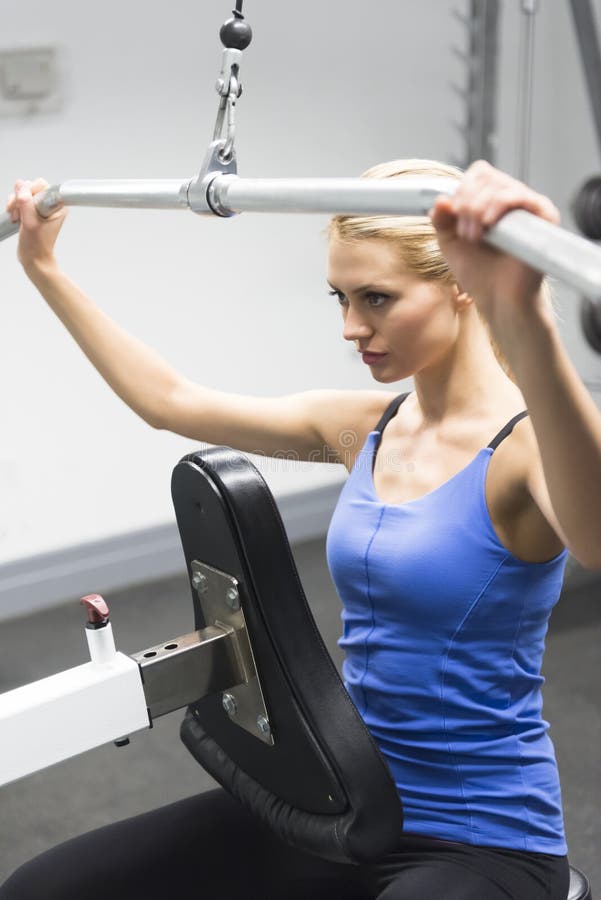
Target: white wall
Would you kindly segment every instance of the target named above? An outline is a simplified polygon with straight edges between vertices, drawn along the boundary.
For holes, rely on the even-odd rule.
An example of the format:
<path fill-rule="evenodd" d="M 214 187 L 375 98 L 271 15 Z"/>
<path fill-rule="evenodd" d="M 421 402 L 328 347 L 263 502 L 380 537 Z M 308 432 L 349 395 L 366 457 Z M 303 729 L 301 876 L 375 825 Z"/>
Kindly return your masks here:
<path fill-rule="evenodd" d="M 264 395 L 281 394 L 316 387 L 367 387 L 373 384 L 354 351 L 341 340 L 337 305 L 325 294 L 325 218 L 257 215 L 230 220 L 204 219 L 188 213 L 72 209 L 59 242 L 58 257 L 64 268 L 107 312 L 191 378 L 216 388 Z M 463 72 L 450 47 L 466 41 L 450 10 L 467 6 L 458 0 L 382 0 L 372 5 L 356 0 L 312 0 L 286 5 L 246 0 L 245 11 L 256 35 L 243 60 L 237 143 L 240 175 L 355 175 L 375 162 L 400 156 L 457 157 L 462 143 L 451 122 L 461 118 L 461 107 L 448 82 L 462 82 Z M 27 119 L 0 118 L 0 197 L 8 193 L 15 178 L 43 176 L 52 181 L 89 177 L 186 177 L 197 171 L 212 133 L 217 104 L 214 84 L 222 57 L 217 30 L 230 11 L 230 2 L 177 0 L 165 5 L 105 0 L 102 5 L 0 0 L 2 48 L 51 43 L 60 45 L 64 57 L 66 102 L 60 114 Z M 180 456 L 195 448 L 193 441 L 154 431 L 135 417 L 107 388 L 19 270 L 14 239 L 0 245 L 2 324 L 0 331 L 0 423 L 0 564 L 172 521 L 169 474 Z M 565 4 L 542 4 L 537 31 L 536 88 L 530 182 L 564 208 L 582 176 L 599 171 L 599 160 L 574 37 Z M 518 0 L 504 4 L 499 137 L 501 166 L 512 171 Z M 260 463 L 278 497 L 344 478 L 339 466 L 292 466 L 267 460 Z M 581 337 L 574 299 L 564 290 L 560 295 L 566 345 L 583 376 L 599 374 L 600 363 Z"/>
<path fill-rule="evenodd" d="M 369 374 L 340 337 L 339 312 L 325 293 L 325 218 L 250 216 L 231 221 L 202 219 L 187 212 L 151 212 L 71 209 L 58 249 L 59 262 L 109 314 L 156 349 L 188 376 L 221 389 L 260 394 L 284 393 L 320 386 L 369 386 Z M 446 156 L 456 141 L 445 118 L 450 97 L 444 85 L 451 58 L 448 43 L 453 26 L 446 4 L 381 2 L 377 21 L 367 4 L 310 0 L 285 17 L 281 5 L 248 3 L 247 14 L 256 35 L 241 69 L 245 91 L 239 107 L 239 172 L 250 175 L 356 174 L 376 161 L 401 154 Z M 7 194 L 15 177 L 42 175 L 51 181 L 82 177 L 185 177 L 197 171 L 212 131 L 218 101 L 213 88 L 222 58 L 217 32 L 231 4 L 176 0 L 167 7 L 107 0 L 101 9 L 60 0 L 52 4 L 24 0 L 3 17 L 2 46 L 59 42 L 65 56 L 67 102 L 61 114 L 28 120 L 0 120 L 0 195 Z M 0 247 L 5 315 L 0 340 L 2 444 L 0 448 L 0 559 L 5 561 L 171 520 L 169 479 L 172 466 L 194 442 L 154 431 L 133 416 L 107 389 L 19 271 L 13 239 Z M 267 477 L 278 494 L 342 477 L 338 468 L 306 465 L 302 473 L 266 461 Z M 423 29 L 432 18 L 438 23 L 426 42 Z M 414 91 L 416 73 L 423 85 Z"/>

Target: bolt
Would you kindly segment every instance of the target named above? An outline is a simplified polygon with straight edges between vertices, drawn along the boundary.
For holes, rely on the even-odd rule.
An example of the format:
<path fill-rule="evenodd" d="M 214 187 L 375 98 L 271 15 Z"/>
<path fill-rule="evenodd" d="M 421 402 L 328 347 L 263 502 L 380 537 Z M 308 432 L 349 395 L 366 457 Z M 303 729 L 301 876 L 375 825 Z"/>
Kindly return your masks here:
<path fill-rule="evenodd" d="M 237 711 L 237 706 L 234 696 L 228 693 L 224 693 L 222 699 L 222 704 L 223 708 L 227 713 L 231 717 L 235 716 Z"/>
<path fill-rule="evenodd" d="M 227 592 L 226 596 L 226 600 L 229 607 L 234 611 L 240 610 L 240 603 L 238 591 L 236 587 L 231 587 Z"/>
<path fill-rule="evenodd" d="M 265 716 L 261 715 L 257 717 L 257 727 L 260 733 L 266 736 L 271 736 L 271 728 L 270 724 L 268 720 Z"/>
<path fill-rule="evenodd" d="M 208 585 L 206 576 L 199 572 L 196 572 L 192 578 L 192 583 L 195 589 L 199 592 L 206 592 Z"/>

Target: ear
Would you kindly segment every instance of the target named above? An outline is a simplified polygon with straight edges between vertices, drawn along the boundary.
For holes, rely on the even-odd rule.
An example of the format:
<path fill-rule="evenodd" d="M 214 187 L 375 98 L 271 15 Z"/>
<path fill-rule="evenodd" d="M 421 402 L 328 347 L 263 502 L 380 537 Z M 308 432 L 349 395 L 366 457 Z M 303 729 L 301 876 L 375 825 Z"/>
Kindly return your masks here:
<path fill-rule="evenodd" d="M 458 311 L 463 311 L 473 304 L 473 299 L 467 292 L 462 290 L 458 284 L 453 284 L 454 298 Z"/>

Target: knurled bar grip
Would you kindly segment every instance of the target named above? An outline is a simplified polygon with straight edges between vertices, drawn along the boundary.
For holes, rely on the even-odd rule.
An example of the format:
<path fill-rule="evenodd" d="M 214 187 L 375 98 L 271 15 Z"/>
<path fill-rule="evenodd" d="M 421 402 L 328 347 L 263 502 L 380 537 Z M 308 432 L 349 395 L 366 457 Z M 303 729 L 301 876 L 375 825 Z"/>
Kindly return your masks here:
<path fill-rule="evenodd" d="M 387 179 L 383 181 L 355 178 L 325 179 L 247 179 L 232 175 L 218 175 L 206 181 L 208 190 L 188 196 L 190 181 L 165 180 L 81 181 L 66 182 L 39 195 L 42 215 L 62 204 L 69 205 L 167 209 L 189 208 L 198 213 L 214 213 L 225 216 L 247 211 L 268 212 L 340 213 L 366 215 L 426 215 L 440 193 L 452 195 L 458 187 L 455 179 L 410 177 L 399 180 Z M 601 299 L 601 247 L 523 210 L 515 210 L 506 214 L 483 238 L 487 243 L 567 283 L 592 300 Z M 6 214 L 0 217 L 0 241 L 19 229 Z"/>

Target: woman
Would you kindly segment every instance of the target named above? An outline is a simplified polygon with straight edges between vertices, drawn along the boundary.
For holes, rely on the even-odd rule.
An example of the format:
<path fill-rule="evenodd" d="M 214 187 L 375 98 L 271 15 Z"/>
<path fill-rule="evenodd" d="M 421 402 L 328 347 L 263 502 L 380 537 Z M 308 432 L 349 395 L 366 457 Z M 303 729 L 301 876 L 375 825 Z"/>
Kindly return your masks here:
<path fill-rule="evenodd" d="M 586 568 L 601 568 L 601 417 L 565 353 L 541 274 L 480 242 L 481 233 L 511 208 L 522 207 L 556 224 L 560 216 L 549 200 L 481 161 L 465 173 L 432 161 L 408 160 L 378 166 L 366 176 L 442 175 L 460 180 L 454 198 L 440 197 L 426 219 L 335 217 L 330 226 L 329 283 L 341 306 L 344 338 L 354 343 L 377 382 L 385 385 L 413 375 L 415 392 L 393 400 L 389 391 L 312 391 L 269 400 L 228 394 L 191 384 L 104 316 L 57 267 L 52 250 L 66 211 L 40 221 L 31 199 L 46 183 L 19 182 L 7 206 L 14 220 L 22 219 L 18 254 L 26 272 L 110 386 L 151 425 L 196 439 L 269 455 L 286 448 L 302 459 L 337 459 L 350 471 L 328 533 L 328 562 L 344 605 L 345 683 L 389 765 L 405 804 L 405 835 L 398 850 L 370 866 L 341 866 L 304 855 L 282 844 L 219 789 L 70 840 L 20 868 L 0 890 L 0 898 L 153 897 L 195 890 L 200 896 L 226 898 L 300 897 L 474 900 L 566 900 L 569 876 L 556 761 L 541 713 L 540 670 L 548 617 L 559 594 L 568 549 Z"/>

